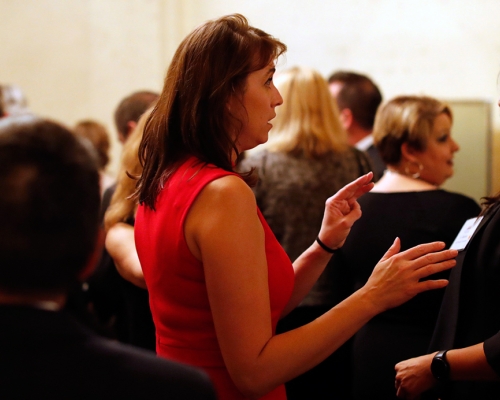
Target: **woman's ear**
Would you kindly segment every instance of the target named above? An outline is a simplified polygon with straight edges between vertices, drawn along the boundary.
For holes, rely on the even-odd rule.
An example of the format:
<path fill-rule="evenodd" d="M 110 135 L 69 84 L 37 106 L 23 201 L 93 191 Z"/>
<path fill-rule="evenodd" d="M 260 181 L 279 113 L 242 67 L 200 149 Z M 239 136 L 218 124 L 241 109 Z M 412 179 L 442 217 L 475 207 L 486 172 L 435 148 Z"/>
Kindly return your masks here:
<path fill-rule="evenodd" d="M 353 118 L 352 111 L 347 108 L 343 108 L 339 113 L 339 118 L 344 129 L 347 130 L 351 127 L 353 122 Z"/>
<path fill-rule="evenodd" d="M 401 144 L 401 152 L 402 158 L 411 162 L 419 162 L 418 159 L 418 152 L 410 146 L 409 145 L 409 144 L 405 142 L 406 143 Z"/>
<path fill-rule="evenodd" d="M 238 98 L 237 98 L 235 93 L 232 93 L 229 97 L 226 102 L 226 108 L 230 113 L 235 111 L 237 110 Z"/>

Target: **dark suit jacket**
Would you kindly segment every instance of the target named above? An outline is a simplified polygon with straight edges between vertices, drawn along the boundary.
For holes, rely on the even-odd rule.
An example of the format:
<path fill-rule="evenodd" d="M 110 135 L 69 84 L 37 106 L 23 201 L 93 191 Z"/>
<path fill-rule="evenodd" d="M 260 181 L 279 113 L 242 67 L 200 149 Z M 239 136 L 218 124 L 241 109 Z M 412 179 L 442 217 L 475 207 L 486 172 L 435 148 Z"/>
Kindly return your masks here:
<path fill-rule="evenodd" d="M 480 343 L 485 342 L 484 349 L 488 361 L 500 377 L 500 204 L 497 204 L 486 214 L 469 242 L 465 250 L 459 253 L 456 266 L 451 270 L 449 283 L 444 296 L 430 348 L 430 352 L 441 350 L 466 347 Z M 452 382 L 451 387 L 452 399 L 500 399 L 500 382 Z"/>
<path fill-rule="evenodd" d="M 52 312 L 33 308 L 13 306 L 0 306 L 0 399 L 147 399 L 151 398 L 174 399 L 193 399 L 214 400 L 215 396 L 211 383 L 204 373 L 196 369 L 156 357 L 154 353 L 114 342 L 95 335 L 81 325 L 68 314 L 64 312 Z"/>
<path fill-rule="evenodd" d="M 384 173 L 386 166 L 380 155 L 380 154 L 376 147 L 372 144 L 367 148 L 366 153 L 367 153 L 372 164 L 374 175 L 374 181 L 376 181 L 380 179 Z"/>

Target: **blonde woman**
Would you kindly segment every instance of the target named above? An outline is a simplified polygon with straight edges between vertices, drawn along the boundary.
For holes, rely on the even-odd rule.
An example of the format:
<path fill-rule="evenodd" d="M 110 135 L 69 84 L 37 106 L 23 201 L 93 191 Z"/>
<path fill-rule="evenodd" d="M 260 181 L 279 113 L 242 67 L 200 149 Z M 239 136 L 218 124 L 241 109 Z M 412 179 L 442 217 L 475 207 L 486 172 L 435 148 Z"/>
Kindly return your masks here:
<path fill-rule="evenodd" d="M 142 169 L 138 156 L 138 151 L 143 134 L 145 124 L 152 109 L 148 109 L 140 118 L 137 125 L 128 138 L 123 147 L 120 167 L 118 175 L 116 188 L 111 199 L 110 205 L 106 211 L 104 220 L 105 230 L 107 231 L 118 223 L 127 223 L 135 218 L 135 214 L 137 210 L 137 203 L 131 197 L 135 190 L 136 180 L 133 178 L 141 175 Z"/>
<path fill-rule="evenodd" d="M 254 166 L 259 178 L 254 190 L 258 205 L 276 237 L 292 261 L 297 259 L 316 237 L 322 222 L 325 201 L 345 185 L 371 170 L 370 162 L 366 154 L 348 144 L 347 134 L 341 124 L 337 107 L 330 94 L 326 80 L 314 69 L 303 67 L 294 67 L 277 75 L 275 83 L 283 98 L 283 105 L 277 108 L 268 142 L 254 149 L 247 158 L 242 161 L 240 170 L 248 170 Z M 342 348 L 314 369 L 286 384 L 288 399 L 329 398 L 335 393 L 341 399 L 349 389 L 347 371 L 343 362 L 346 349 Z M 297 308 L 278 324 L 278 331 L 287 331 L 314 320 L 336 304 L 330 289 L 332 276 L 326 269 L 308 295 Z"/>
<path fill-rule="evenodd" d="M 136 181 L 134 177 L 141 175 L 142 167 L 139 161 L 138 154 L 139 145 L 142 139 L 145 123 L 152 109 L 148 109 L 141 117 L 123 146 L 121 164 L 116 187 L 104 217 L 104 226 L 107 233 L 106 240 L 106 248 L 114 260 L 115 265 L 118 271 L 123 278 L 141 288 L 146 289 L 133 238 L 133 226 L 138 204 L 131 197 L 135 190 Z"/>
<path fill-rule="evenodd" d="M 351 279 L 336 279 L 338 290 L 352 292 L 363 285 L 368 279 L 373 270 L 372 263 L 384 255 L 384 247 L 395 236 L 400 237 L 404 249 L 424 242 L 438 240 L 450 246 L 466 220 L 479 215 L 480 207 L 472 198 L 443 190 L 439 187 L 454 174 L 453 159 L 459 148 L 452 135 L 452 112 L 448 105 L 436 99 L 425 96 L 398 96 L 382 105 L 376 116 L 373 134 L 375 144 L 387 166 L 387 170 L 371 191 L 359 201 L 364 214 L 353 228 L 341 251 L 332 258 L 333 271 L 350 270 Z M 443 289 L 419 295 L 403 305 L 380 314 L 369 322 L 356 334 L 353 344 L 353 390 L 355 399 L 396 399 L 394 365 L 399 361 L 422 354 L 427 350 L 435 324 L 444 291 Z M 447 271 L 436 277 L 447 279 Z"/>
<path fill-rule="evenodd" d="M 430 346 L 422 356 L 399 362 L 395 367 L 396 373 L 396 385 L 398 398 L 435 400 L 442 399 L 467 400 L 472 399 L 495 400 L 500 398 L 500 290 L 500 192 L 492 196 L 483 198 L 481 218 L 473 229 L 469 230 L 469 239 L 457 257 L 457 265 L 450 274 L 450 284 L 444 295 L 442 304 Z"/>
<path fill-rule="evenodd" d="M 146 289 L 133 238 L 133 226 L 138 205 L 131 197 L 135 190 L 136 181 L 134 177 L 141 175 L 142 167 L 139 161 L 138 154 L 139 145 L 142 139 L 145 124 L 152 109 L 148 109 L 140 118 L 137 125 L 132 131 L 123 147 L 121 163 L 116 187 L 104 217 L 104 226 L 107 233 L 106 240 L 106 248 L 114 260 L 115 265 L 118 271 L 123 278 L 141 288 Z"/>
<path fill-rule="evenodd" d="M 99 287 L 108 292 L 100 294 L 98 299 L 104 299 L 102 304 L 97 304 L 97 310 L 101 315 L 106 314 L 107 319 L 112 325 L 118 339 L 123 342 L 128 343 L 151 350 L 155 348 L 154 328 L 148 302 L 148 295 L 144 281 L 133 238 L 135 217 L 137 209 L 137 203 L 130 198 L 135 189 L 136 180 L 131 178 L 140 175 L 142 171 L 138 156 L 138 149 L 143 135 L 144 125 L 151 110 L 147 110 L 143 115 L 123 146 L 121 164 L 117 179 L 117 183 L 110 204 L 105 213 L 104 222 L 106 233 L 106 248 L 100 264 L 101 272 L 105 277 Z M 88 285 L 92 288 L 92 282 Z"/>

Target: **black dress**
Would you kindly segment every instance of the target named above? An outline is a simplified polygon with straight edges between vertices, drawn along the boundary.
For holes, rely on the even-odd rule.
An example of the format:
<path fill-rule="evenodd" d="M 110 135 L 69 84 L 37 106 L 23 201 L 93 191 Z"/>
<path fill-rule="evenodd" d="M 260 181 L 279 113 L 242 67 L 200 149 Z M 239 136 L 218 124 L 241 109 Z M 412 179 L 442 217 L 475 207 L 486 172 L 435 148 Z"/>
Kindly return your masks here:
<path fill-rule="evenodd" d="M 363 215 L 354 225 L 342 249 L 331 260 L 332 265 L 330 282 L 334 282 L 331 296 L 345 297 L 365 284 L 375 266 L 398 236 L 401 240 L 402 250 L 424 243 L 435 241 L 445 241 L 447 248 L 451 245 L 465 221 L 479 214 L 480 208 L 474 200 L 463 195 L 440 190 L 392 193 L 368 193 L 359 199 Z M 444 290 L 440 289 L 419 294 L 405 304 L 376 316 L 357 332 L 353 340 L 352 347 L 352 372 L 353 398 L 358 399 L 396 399 L 394 383 L 395 377 L 394 367 L 397 362 L 426 353 L 436 321 Z M 450 272 L 447 271 L 431 278 L 447 278 Z"/>
<path fill-rule="evenodd" d="M 500 204 L 496 204 L 486 214 L 469 242 L 465 250 L 459 253 L 456 267 L 451 271 L 449 284 L 446 290 L 435 331 L 428 352 L 449 349 L 466 347 L 484 342 L 484 350 L 488 362 L 500 377 Z M 484 399 L 489 400 L 500 399 L 500 382 L 467 382 L 452 382 L 446 390 L 442 399 Z M 435 398 L 437 396 L 428 396 L 424 398 Z"/>

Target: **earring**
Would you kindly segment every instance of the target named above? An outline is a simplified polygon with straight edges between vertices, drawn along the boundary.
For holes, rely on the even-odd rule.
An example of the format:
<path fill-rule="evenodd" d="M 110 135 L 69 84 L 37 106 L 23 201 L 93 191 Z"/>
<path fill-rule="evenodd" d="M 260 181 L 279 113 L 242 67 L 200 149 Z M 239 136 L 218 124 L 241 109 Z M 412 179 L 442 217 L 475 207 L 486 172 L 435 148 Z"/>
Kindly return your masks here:
<path fill-rule="evenodd" d="M 415 179 L 418 179 L 420 176 L 421 171 L 423 170 L 423 166 L 421 163 L 417 162 L 411 162 L 409 163 L 413 163 L 417 165 L 418 171 L 414 173 L 411 173 L 410 170 L 409 165 L 406 165 L 404 169 L 406 175 Z"/>

